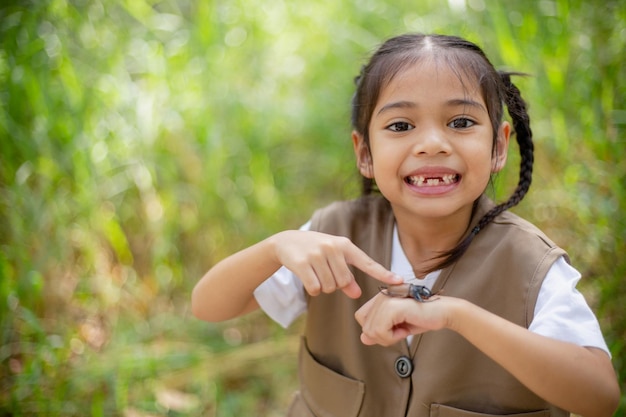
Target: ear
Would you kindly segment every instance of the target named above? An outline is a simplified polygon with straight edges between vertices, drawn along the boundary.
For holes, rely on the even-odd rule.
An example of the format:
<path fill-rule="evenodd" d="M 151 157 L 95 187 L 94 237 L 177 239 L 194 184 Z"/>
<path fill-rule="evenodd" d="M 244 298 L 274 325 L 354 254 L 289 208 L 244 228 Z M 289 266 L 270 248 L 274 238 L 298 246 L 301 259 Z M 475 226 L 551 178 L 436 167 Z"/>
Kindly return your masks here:
<path fill-rule="evenodd" d="M 373 168 L 369 146 L 365 142 L 364 137 L 359 133 L 353 130 L 352 135 L 352 140 L 358 169 L 362 176 L 371 179 L 374 177 L 373 172 Z"/>
<path fill-rule="evenodd" d="M 504 121 L 499 127 L 493 156 L 492 157 L 492 173 L 496 173 L 500 171 L 506 165 L 509 144 L 511 131 L 511 126 L 508 122 Z"/>

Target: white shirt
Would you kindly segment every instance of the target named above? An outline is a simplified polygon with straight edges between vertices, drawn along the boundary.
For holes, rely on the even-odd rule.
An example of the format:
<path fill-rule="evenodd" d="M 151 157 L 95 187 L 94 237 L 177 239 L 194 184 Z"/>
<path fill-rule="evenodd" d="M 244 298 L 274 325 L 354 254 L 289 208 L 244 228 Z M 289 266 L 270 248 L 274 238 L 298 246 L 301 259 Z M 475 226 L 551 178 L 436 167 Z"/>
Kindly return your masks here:
<path fill-rule="evenodd" d="M 543 282 L 537 299 L 533 320 L 528 329 L 537 334 L 582 346 L 599 348 L 611 355 L 603 336 L 597 319 L 581 293 L 575 287 L 582 276 L 579 272 L 560 257 L 550 268 Z M 254 295 L 260 306 L 268 316 L 285 328 L 306 311 L 307 307 L 303 283 L 287 267 L 282 267 L 255 290 Z M 416 282 L 431 289 L 439 276 L 440 271 L 434 271 L 421 280 L 414 278 L 413 271 L 400 243 L 396 228 L 394 227 L 392 250 L 391 271 L 406 278 L 405 281 Z M 300 230 L 308 230 L 311 223 L 307 223 Z"/>

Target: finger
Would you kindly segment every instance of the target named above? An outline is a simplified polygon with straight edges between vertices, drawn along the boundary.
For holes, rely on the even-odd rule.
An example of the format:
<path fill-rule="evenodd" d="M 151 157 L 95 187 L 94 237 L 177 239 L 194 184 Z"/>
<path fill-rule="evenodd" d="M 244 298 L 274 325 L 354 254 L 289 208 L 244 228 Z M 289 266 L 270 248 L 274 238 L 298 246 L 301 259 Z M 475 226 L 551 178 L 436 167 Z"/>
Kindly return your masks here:
<path fill-rule="evenodd" d="M 368 326 L 368 328 L 364 327 L 360 337 L 362 343 L 369 345 L 378 344 L 382 346 L 390 346 L 408 337 L 412 332 L 408 327 L 402 326 L 395 326 L 387 329 L 387 328 L 374 327 Z"/>
<path fill-rule="evenodd" d="M 313 266 L 315 274 L 320 285 L 322 292 L 326 293 L 330 293 L 334 292 L 337 288 L 336 281 L 332 270 L 329 265 L 325 262 L 320 265 Z"/>
<path fill-rule="evenodd" d="M 361 290 L 356 281 L 343 255 L 339 254 L 328 259 L 328 262 L 335 281 L 336 288 L 341 289 L 345 294 L 351 298 L 358 298 L 361 294 Z"/>
<path fill-rule="evenodd" d="M 353 281 L 354 281 L 354 277 L 342 253 L 336 253 L 328 259 L 328 265 L 331 270 L 338 288 L 342 288 L 348 285 Z"/>
<path fill-rule="evenodd" d="M 366 345 L 370 345 L 377 344 L 383 346 L 390 346 L 406 338 L 410 333 L 407 329 L 400 327 L 396 329 L 390 329 L 386 331 L 378 333 L 371 333 L 363 331 L 360 337 L 361 341 Z"/>
<path fill-rule="evenodd" d="M 346 254 L 346 261 L 370 276 L 384 283 L 391 284 L 399 284 L 403 282 L 403 278 L 400 276 L 390 271 L 372 259 L 364 252 L 356 246 L 351 245 Z"/>
<path fill-rule="evenodd" d="M 355 317 L 362 327 L 362 334 L 361 339 L 364 344 L 379 344 L 383 346 L 389 346 L 404 338 L 410 334 L 410 328 L 405 325 L 402 315 L 398 316 L 398 312 L 402 312 L 404 308 L 399 308 L 399 299 L 395 300 L 387 297 L 381 294 L 378 294 L 366 303 L 355 313 Z"/>
<path fill-rule="evenodd" d="M 370 345 L 372 345 L 376 344 L 376 341 L 364 333 L 361 333 L 360 339 L 362 343 L 369 346 Z"/>
<path fill-rule="evenodd" d="M 376 297 L 373 297 L 373 298 L 369 300 L 358 309 L 355 313 L 355 318 L 360 325 L 363 327 L 373 307 L 375 301 L 374 301 Z"/>
<path fill-rule="evenodd" d="M 359 298 L 361 296 L 362 292 L 356 281 L 353 280 L 352 282 L 342 288 L 341 289 L 344 294 L 350 298 L 355 299 Z"/>
<path fill-rule="evenodd" d="M 313 268 L 312 267 L 304 271 L 300 271 L 296 274 L 300 279 L 307 293 L 312 296 L 316 296 L 320 294 L 322 290 L 321 284 Z"/>

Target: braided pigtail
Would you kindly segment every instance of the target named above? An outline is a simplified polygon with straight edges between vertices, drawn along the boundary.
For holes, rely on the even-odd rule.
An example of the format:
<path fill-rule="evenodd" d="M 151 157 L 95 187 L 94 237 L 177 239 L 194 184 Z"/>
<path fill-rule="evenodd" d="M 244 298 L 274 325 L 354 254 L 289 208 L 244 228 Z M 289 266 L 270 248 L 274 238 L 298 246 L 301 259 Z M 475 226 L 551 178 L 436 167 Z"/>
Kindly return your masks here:
<path fill-rule="evenodd" d="M 431 271 L 443 268 L 452 264 L 461 257 L 477 234 L 496 217 L 504 211 L 518 204 L 528 192 L 531 184 L 534 159 L 534 147 L 532 139 L 532 132 L 530 126 L 530 121 L 527 111 L 527 106 L 519 90 L 510 80 L 510 75 L 524 75 L 517 73 L 499 72 L 504 88 L 503 98 L 511 118 L 521 156 L 519 181 L 515 190 L 507 201 L 495 206 L 482 217 L 467 237 L 454 248 L 438 257 L 444 259 L 441 263 L 432 268 Z"/>
<path fill-rule="evenodd" d="M 510 80 L 510 75 L 523 75 L 516 73 L 509 73 L 501 72 L 500 74 L 505 88 L 505 94 L 504 99 L 511 117 L 513 126 L 520 152 L 521 159 L 520 164 L 520 172 L 518 184 L 514 192 L 507 201 L 496 206 L 483 216 L 470 235 L 472 239 L 480 230 L 494 219 L 498 215 L 504 211 L 518 204 L 524 197 L 527 193 L 531 185 L 534 159 L 534 147 L 532 139 L 532 133 L 526 103 L 522 98 L 519 90 Z"/>

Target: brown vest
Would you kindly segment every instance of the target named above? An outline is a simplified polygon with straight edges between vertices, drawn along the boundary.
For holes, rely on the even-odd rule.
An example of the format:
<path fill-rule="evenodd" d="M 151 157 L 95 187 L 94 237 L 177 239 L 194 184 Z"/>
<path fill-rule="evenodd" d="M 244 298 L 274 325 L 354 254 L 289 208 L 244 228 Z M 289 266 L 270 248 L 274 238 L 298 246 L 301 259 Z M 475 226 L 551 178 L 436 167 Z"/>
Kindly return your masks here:
<path fill-rule="evenodd" d="M 565 416 L 569 413 L 550 405 L 530 391 L 505 370 L 456 333 L 445 329 L 414 337 L 410 346 L 403 341 L 391 347 L 365 346 L 360 341 L 361 329 L 354 317 L 356 310 L 379 291 L 379 282 L 357 270 L 352 270 L 364 294 L 356 301 L 339 292 L 309 298 L 305 333 L 302 339 L 299 364 L 301 387 L 289 410 L 289 416 L 308 417 L 414 417 L 431 416 L 448 417 L 487 414 L 506 414 L 531 413 L 524 416 Z M 514 323 L 527 328 L 533 318 L 535 303 L 543 280 L 549 268 L 558 257 L 566 254 L 534 226 L 511 213 L 505 212 L 482 230 L 459 261 L 442 271 L 433 291 L 444 290 L 445 295 L 464 298 Z M 394 217 L 388 202 L 381 197 L 365 197 L 354 201 L 334 203 L 314 213 L 311 229 L 348 237 L 371 257 L 386 267 L 390 267 Z M 484 197 L 479 200 L 468 230 L 472 228 L 493 203 Z"/>

